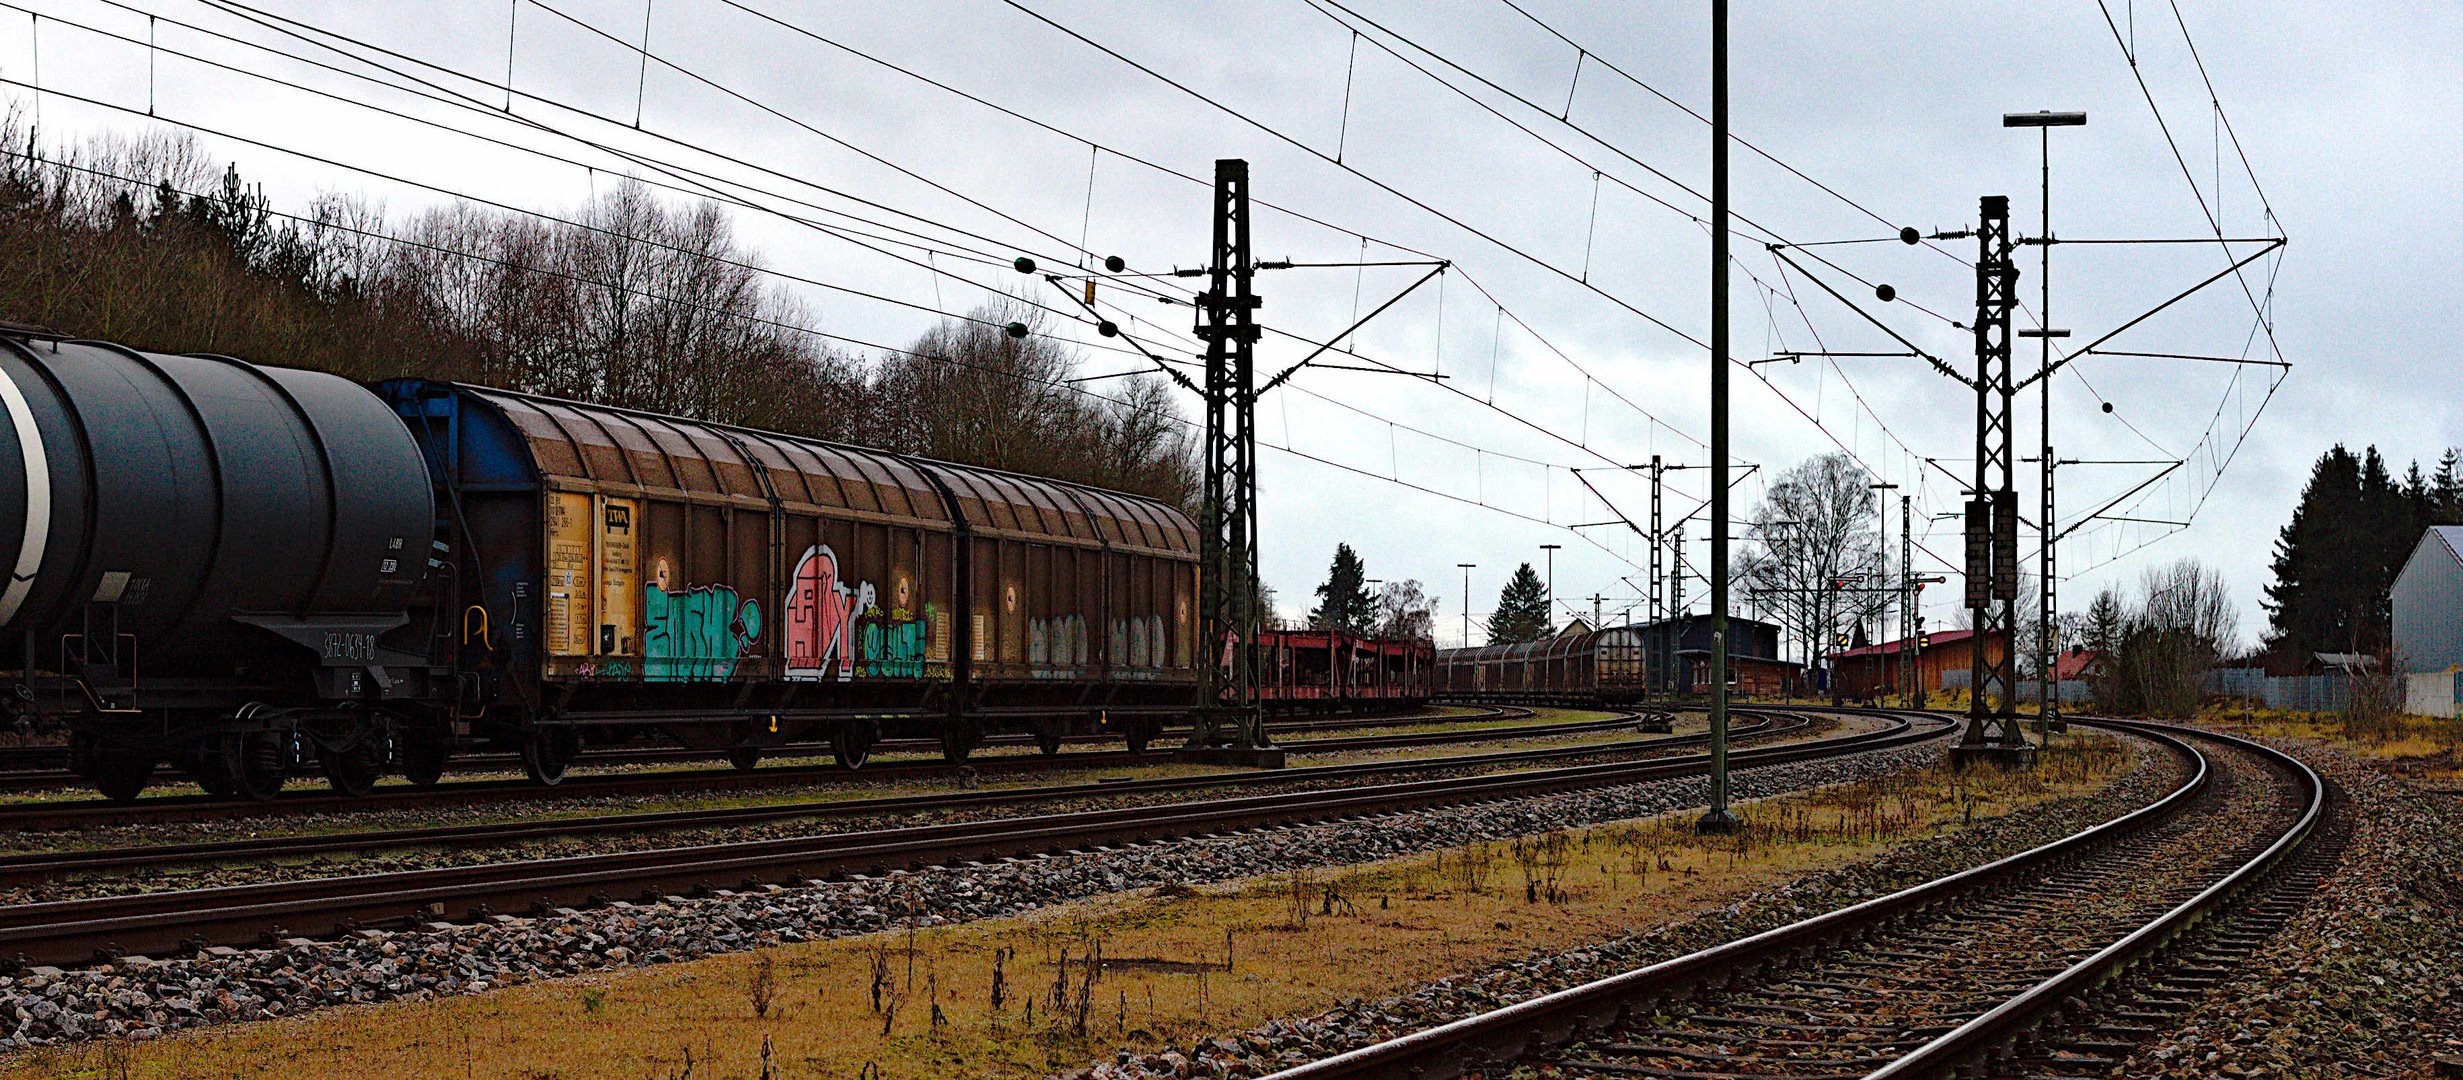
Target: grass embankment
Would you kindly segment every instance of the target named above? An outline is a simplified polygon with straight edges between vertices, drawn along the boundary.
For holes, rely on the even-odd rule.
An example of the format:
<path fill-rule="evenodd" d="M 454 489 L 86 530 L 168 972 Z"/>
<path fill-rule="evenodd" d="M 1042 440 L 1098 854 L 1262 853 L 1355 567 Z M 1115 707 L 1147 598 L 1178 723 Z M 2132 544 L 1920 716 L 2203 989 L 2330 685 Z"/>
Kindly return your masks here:
<path fill-rule="evenodd" d="M 1894 844 L 2097 789 L 2127 769 L 2131 751 L 2108 735 L 2060 735 L 2035 771 L 2021 774 L 1928 768 L 1741 805 L 1747 827 L 1733 837 L 1697 837 L 1688 813 L 1473 845 L 1356 867 L 1289 872 L 1216 885 L 1122 893 L 1013 918 L 791 946 L 664 967 L 521 986 L 477 997 L 359 1007 L 139 1044 L 98 1045 L 23 1058 L 10 1076 L 363 1076 L 682 1077 L 780 1076 L 1040 1076 L 1127 1049 L 1150 1052 L 1281 1016 L 1314 1014 L 1346 998 L 1377 998 L 1514 957 L 1627 935 L 1793 877 L 1866 859 Z"/>
<path fill-rule="evenodd" d="M 2292 738 L 2344 749 L 2405 779 L 2445 787 L 2463 783 L 2463 721 L 2397 713 L 2370 715 L 2257 708 L 2238 702 L 2212 704 L 2197 717 L 2201 724 L 2237 733 L 2274 738 Z"/>

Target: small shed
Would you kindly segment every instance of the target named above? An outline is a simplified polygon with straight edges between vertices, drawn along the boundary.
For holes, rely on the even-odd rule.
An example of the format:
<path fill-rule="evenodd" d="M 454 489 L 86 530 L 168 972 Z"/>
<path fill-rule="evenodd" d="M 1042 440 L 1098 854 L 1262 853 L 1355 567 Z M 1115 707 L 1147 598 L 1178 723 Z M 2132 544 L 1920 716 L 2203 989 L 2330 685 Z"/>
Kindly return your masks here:
<path fill-rule="evenodd" d="M 2397 667 L 2409 672 L 2442 672 L 2463 664 L 2463 526 L 2433 526 L 2425 530 L 2391 587 L 2393 643 Z"/>

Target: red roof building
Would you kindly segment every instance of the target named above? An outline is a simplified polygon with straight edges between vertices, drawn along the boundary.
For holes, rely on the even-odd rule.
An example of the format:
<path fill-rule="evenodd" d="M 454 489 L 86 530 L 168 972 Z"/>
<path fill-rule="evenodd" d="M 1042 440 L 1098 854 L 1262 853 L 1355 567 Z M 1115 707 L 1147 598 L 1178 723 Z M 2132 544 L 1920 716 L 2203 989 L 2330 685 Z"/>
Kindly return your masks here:
<path fill-rule="evenodd" d="M 1943 690 L 1945 671 L 1971 671 L 1977 636 L 1975 630 L 1940 630 L 1924 636 L 1922 644 L 1904 639 L 1830 653 L 1827 660 L 1843 697 L 1862 698 L 1892 692 L 1902 685 L 1902 665 L 1912 661 L 1918 686 L 1927 692 Z M 1986 646 L 1987 661 L 1997 661 L 2007 652 L 2006 636 L 1995 636 Z"/>

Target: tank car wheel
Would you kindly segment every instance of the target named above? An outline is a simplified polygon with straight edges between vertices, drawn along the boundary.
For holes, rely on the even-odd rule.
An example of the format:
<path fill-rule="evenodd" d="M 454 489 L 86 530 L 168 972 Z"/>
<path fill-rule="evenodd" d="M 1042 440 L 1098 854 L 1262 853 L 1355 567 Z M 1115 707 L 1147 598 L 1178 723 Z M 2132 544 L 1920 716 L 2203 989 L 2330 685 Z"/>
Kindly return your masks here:
<path fill-rule="evenodd" d="M 150 781 L 156 762 L 152 755 L 130 750 L 100 749 L 93 752 L 92 778 L 97 791 L 110 801 L 126 803 L 135 800 Z"/>
<path fill-rule="evenodd" d="M 443 737 L 422 737 L 414 735 L 405 740 L 401 748 L 403 776 L 412 786 L 423 788 L 433 787 L 440 781 L 446 768 L 451 747 Z"/>
<path fill-rule="evenodd" d="M 945 761 L 954 765 L 964 763 L 975 748 L 982 743 L 982 729 L 973 722 L 960 722 L 945 727 L 941 736 L 942 750 Z"/>
<path fill-rule="evenodd" d="M 374 734 L 370 734 L 358 743 L 343 751 L 324 750 L 320 751 L 320 762 L 330 787 L 338 794 L 354 798 L 366 796 L 375 788 L 383 772 L 383 755 L 381 745 Z"/>
<path fill-rule="evenodd" d="M 760 746 L 737 746 L 729 749 L 727 753 L 728 761 L 736 770 L 749 772 L 757 768 L 764 752 Z"/>
<path fill-rule="evenodd" d="M 839 767 L 853 771 L 862 768 L 868 760 L 872 747 L 872 739 L 862 732 L 846 728 L 842 728 L 833 733 L 831 740 L 833 755 Z"/>
<path fill-rule="evenodd" d="M 254 801 L 269 801 L 277 797 L 287 780 L 288 767 L 284 733 L 265 729 L 237 737 L 235 778 L 239 794 Z"/>
<path fill-rule="evenodd" d="M 522 754 L 526 772 L 534 782 L 544 786 L 555 786 L 563 780 L 569 765 L 580 749 L 580 735 L 570 727 L 555 727 L 534 733 L 524 744 Z"/>

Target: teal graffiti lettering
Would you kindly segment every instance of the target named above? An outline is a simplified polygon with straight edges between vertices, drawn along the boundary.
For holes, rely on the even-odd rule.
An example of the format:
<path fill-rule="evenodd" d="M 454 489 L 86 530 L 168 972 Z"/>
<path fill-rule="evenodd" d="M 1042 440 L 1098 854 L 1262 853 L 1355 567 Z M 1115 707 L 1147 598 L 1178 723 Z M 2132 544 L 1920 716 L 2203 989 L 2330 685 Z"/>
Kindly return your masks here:
<path fill-rule="evenodd" d="M 876 608 L 860 629 L 858 646 L 859 670 L 866 676 L 901 678 L 921 678 L 926 676 L 930 641 L 929 623 L 932 610 L 928 605 L 923 619 L 881 619 Z"/>
<path fill-rule="evenodd" d="M 644 612 L 644 680 L 654 682 L 713 681 L 729 679 L 737 662 L 759 639 L 761 616 L 757 601 L 739 598 L 734 589 L 723 585 L 694 587 L 683 592 L 669 592 L 654 583 L 646 588 Z"/>

